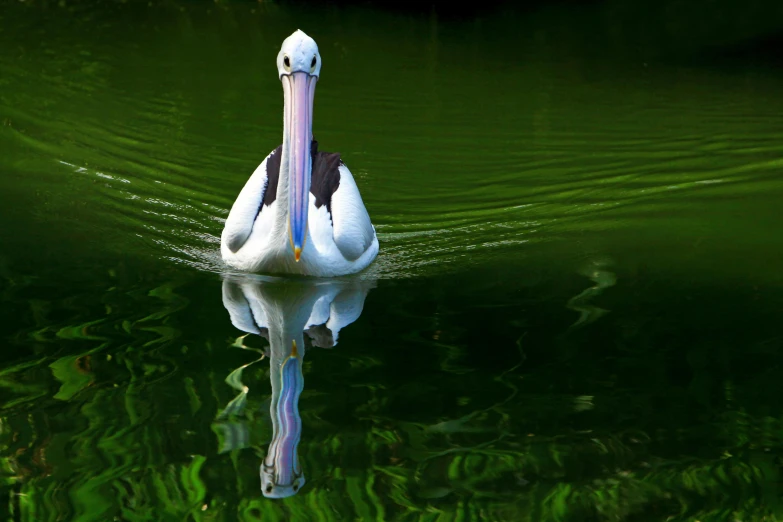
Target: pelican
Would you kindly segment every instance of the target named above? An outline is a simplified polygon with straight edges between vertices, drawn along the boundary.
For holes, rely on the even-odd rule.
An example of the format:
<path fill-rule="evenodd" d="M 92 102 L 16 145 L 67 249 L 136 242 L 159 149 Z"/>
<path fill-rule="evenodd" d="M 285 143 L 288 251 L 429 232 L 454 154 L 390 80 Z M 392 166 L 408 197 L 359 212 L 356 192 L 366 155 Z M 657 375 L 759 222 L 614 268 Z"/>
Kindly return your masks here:
<path fill-rule="evenodd" d="M 313 99 L 322 64 L 316 42 L 299 29 L 284 41 L 277 57 L 277 66 L 284 93 L 284 122 L 283 143 L 268 155 L 253 173 L 237 197 L 226 220 L 221 239 L 221 256 L 229 266 L 244 271 L 329 277 L 358 272 L 368 266 L 378 254 L 379 246 L 375 231 L 352 175 L 337 153 L 320 152 L 312 133 Z"/>

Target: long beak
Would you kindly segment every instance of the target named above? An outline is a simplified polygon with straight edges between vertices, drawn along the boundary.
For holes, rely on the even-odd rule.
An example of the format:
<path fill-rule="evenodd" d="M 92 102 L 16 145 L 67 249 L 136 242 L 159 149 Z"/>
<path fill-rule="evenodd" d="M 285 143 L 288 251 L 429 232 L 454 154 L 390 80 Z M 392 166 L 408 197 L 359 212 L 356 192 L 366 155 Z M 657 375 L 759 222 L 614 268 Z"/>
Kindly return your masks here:
<path fill-rule="evenodd" d="M 318 78 L 303 72 L 296 72 L 290 75 L 281 76 L 285 94 L 285 126 L 284 147 L 288 152 L 288 173 L 289 237 L 296 261 L 299 261 L 307 236 L 308 210 L 312 163 L 311 152 L 313 104 L 315 85 Z"/>

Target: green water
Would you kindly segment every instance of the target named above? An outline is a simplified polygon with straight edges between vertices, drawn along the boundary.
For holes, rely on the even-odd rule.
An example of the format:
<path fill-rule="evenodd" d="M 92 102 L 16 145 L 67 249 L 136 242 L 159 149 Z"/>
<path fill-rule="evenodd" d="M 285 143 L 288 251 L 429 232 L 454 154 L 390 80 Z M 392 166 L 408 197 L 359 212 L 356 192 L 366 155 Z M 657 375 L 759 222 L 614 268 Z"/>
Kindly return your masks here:
<path fill-rule="evenodd" d="M 778 520 L 782 518 L 783 398 L 783 234 L 783 70 L 773 54 L 736 50 L 774 27 L 775 19 L 761 9 L 707 10 L 672 1 L 668 10 L 644 3 L 633 13 L 624 3 L 562 4 L 523 11 L 488 10 L 475 17 L 376 9 L 204 3 L 64 7 L 4 2 L 0 11 L 0 453 L 0 512 L 10 520 L 244 520 Z M 281 41 L 298 27 L 317 39 L 324 62 L 315 102 L 314 134 L 324 150 L 339 151 L 354 174 L 378 233 L 382 251 L 370 270 L 332 283 L 230 276 L 218 257 L 221 225 L 243 182 L 282 136 L 282 92 L 273 63 Z M 283 500 L 264 498 L 258 471 L 273 438 L 270 358 L 277 348 L 235 326 L 224 303 L 224 284 L 270 296 L 272 305 L 294 317 L 324 288 L 366 292 L 360 315 L 341 329 L 336 347 L 316 347 L 305 337 L 299 457 L 306 485 Z"/>

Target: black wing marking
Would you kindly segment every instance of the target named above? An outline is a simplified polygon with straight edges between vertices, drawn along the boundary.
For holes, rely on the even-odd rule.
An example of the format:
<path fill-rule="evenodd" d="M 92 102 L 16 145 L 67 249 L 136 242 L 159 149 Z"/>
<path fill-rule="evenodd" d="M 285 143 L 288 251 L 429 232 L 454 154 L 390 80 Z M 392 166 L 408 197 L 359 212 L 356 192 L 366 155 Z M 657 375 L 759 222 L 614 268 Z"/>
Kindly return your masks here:
<path fill-rule="evenodd" d="M 267 173 L 267 182 L 262 204 L 264 206 L 269 206 L 276 200 L 282 154 L 282 144 L 272 152 L 267 161 L 266 169 Z M 261 206 L 259 206 L 259 213 L 261 210 Z"/>
<path fill-rule="evenodd" d="M 314 346 L 324 348 L 330 348 L 334 347 L 334 337 L 332 331 L 324 324 L 312 326 L 304 331 L 310 337 L 311 343 Z"/>
<path fill-rule="evenodd" d="M 339 187 L 340 183 L 340 173 L 339 168 L 342 163 L 341 158 L 339 153 L 318 152 L 318 142 L 313 140 L 311 144 L 312 170 L 310 191 L 315 197 L 315 205 L 317 209 L 326 204 L 327 210 L 331 218 L 331 208 L 332 196 Z"/>

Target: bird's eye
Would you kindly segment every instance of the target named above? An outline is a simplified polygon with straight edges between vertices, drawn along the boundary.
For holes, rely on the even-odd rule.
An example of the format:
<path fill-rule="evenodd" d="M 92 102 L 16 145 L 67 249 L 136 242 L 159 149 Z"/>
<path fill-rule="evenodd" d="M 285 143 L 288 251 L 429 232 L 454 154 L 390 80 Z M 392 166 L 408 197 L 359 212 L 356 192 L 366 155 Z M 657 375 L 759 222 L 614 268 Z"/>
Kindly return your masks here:
<path fill-rule="evenodd" d="M 317 63 L 317 59 L 316 56 L 314 56 L 311 62 L 311 68 L 313 69 L 315 68 Z"/>
<path fill-rule="evenodd" d="M 273 488 L 272 485 L 267 485 L 266 490 L 267 493 L 271 493 Z"/>
<path fill-rule="evenodd" d="M 284 59 L 284 63 L 286 68 L 290 68 L 290 60 L 288 56 L 285 56 Z"/>

